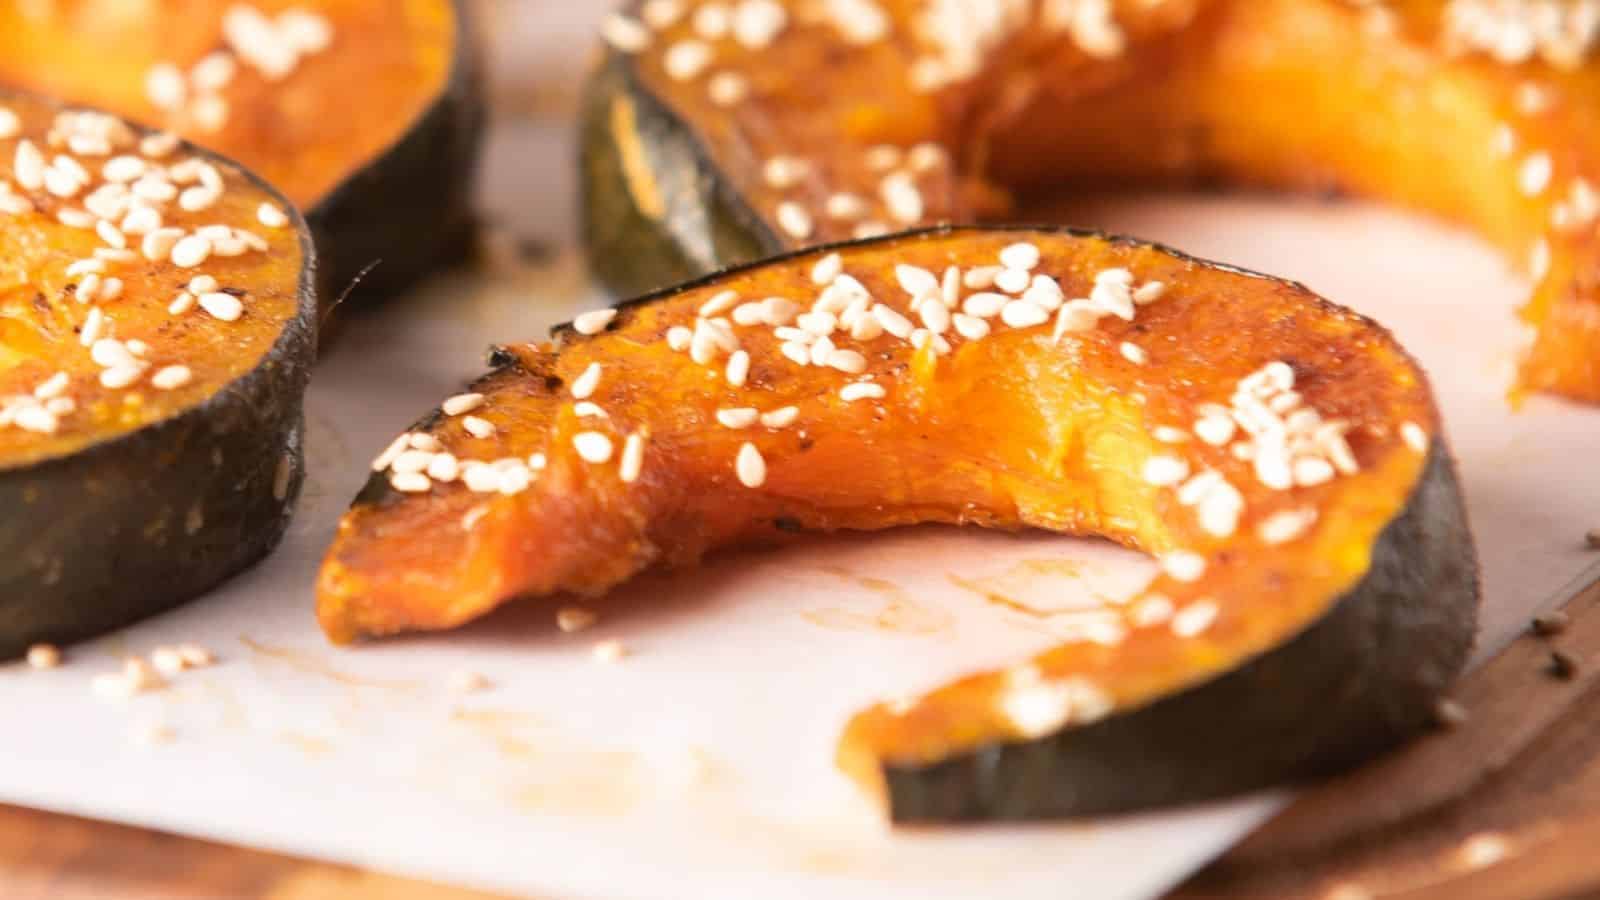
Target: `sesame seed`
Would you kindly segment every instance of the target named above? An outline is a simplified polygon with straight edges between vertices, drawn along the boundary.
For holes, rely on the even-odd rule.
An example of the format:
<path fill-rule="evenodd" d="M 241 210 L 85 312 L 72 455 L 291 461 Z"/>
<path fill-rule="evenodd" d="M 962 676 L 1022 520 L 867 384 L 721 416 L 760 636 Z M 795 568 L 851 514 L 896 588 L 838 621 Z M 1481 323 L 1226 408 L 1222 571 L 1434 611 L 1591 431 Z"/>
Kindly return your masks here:
<path fill-rule="evenodd" d="M 904 291 L 914 298 L 918 298 L 941 290 L 940 280 L 931 272 L 922 268 L 905 264 L 898 264 L 895 268 L 895 273 L 898 283 Z"/>
<path fill-rule="evenodd" d="M 1457 851 L 1457 856 L 1462 866 L 1469 869 L 1481 869 L 1497 864 L 1508 856 L 1511 851 L 1509 843 L 1501 834 L 1490 832 L 1474 834 L 1464 842 Z"/>
<path fill-rule="evenodd" d="M 103 279 L 95 298 L 97 302 L 106 303 L 119 298 L 123 292 L 124 284 L 120 278 L 112 277 Z"/>
<path fill-rule="evenodd" d="M 1180 444 L 1188 442 L 1190 437 L 1187 431 L 1171 426 L 1161 425 L 1152 429 L 1152 436 L 1160 442 L 1170 444 Z"/>
<path fill-rule="evenodd" d="M 642 434 L 635 432 L 626 439 L 619 467 L 619 477 L 623 483 L 635 483 L 641 475 L 645 448 L 645 441 Z"/>
<path fill-rule="evenodd" d="M 1161 557 L 1160 562 L 1163 571 L 1170 577 L 1180 582 L 1191 583 L 1199 580 L 1204 575 L 1207 565 L 1205 557 L 1195 552 L 1179 550 L 1168 553 Z"/>
<path fill-rule="evenodd" d="M 748 488 L 759 488 L 766 482 L 767 470 L 766 462 L 759 449 L 750 443 L 744 443 L 737 454 L 735 470 L 739 481 Z"/>
<path fill-rule="evenodd" d="M 587 431 L 575 435 L 572 440 L 573 445 L 580 458 L 592 464 L 604 464 L 611 459 L 614 451 L 613 444 L 609 437 L 599 432 Z"/>
<path fill-rule="evenodd" d="M 1300 538 L 1314 526 L 1318 517 L 1317 509 L 1308 507 L 1303 509 L 1285 511 L 1273 514 L 1261 522 L 1257 530 L 1258 537 L 1267 545 L 1280 545 Z"/>
<path fill-rule="evenodd" d="M 188 384 L 192 379 L 192 373 L 189 367 L 181 365 L 173 365 L 162 368 L 152 376 L 151 382 L 154 387 L 163 390 L 173 390 Z"/>
<path fill-rule="evenodd" d="M 170 259 L 173 264 L 185 268 L 191 268 L 201 265 L 210 257 L 213 248 L 211 241 L 206 238 L 196 235 L 188 235 L 177 241 L 171 246 Z"/>
<path fill-rule="evenodd" d="M 35 644 L 27 650 L 27 665 L 36 670 L 56 669 L 61 663 L 62 654 L 58 647 L 50 644 Z"/>
<path fill-rule="evenodd" d="M 791 361 L 800 366 L 806 366 L 810 364 L 810 350 L 806 344 L 796 341 L 787 341 L 780 346 L 780 353 Z"/>
<path fill-rule="evenodd" d="M 1145 365 L 1148 361 L 1148 353 L 1141 347 L 1134 343 L 1125 341 L 1120 346 L 1121 355 L 1128 361 L 1136 365 Z"/>
<path fill-rule="evenodd" d="M 759 410 L 752 408 L 735 408 L 733 409 L 721 409 L 716 412 L 716 418 L 719 424 L 726 428 L 740 430 L 752 427 L 759 419 Z"/>
<path fill-rule="evenodd" d="M 1219 447 L 1227 445 L 1232 439 L 1236 432 L 1236 425 L 1232 419 L 1226 415 L 1203 416 L 1194 426 L 1194 433 L 1206 444 Z"/>
<path fill-rule="evenodd" d="M 1030 328 L 1047 323 L 1050 319 L 1050 314 L 1038 305 L 1020 300 L 1007 303 L 1001 312 L 1001 319 L 1007 326 L 1020 329 Z"/>
<path fill-rule="evenodd" d="M 1164 296 L 1166 291 L 1166 286 L 1163 282 L 1151 281 L 1141 286 L 1132 293 L 1133 300 L 1138 305 L 1146 305 L 1156 302 Z"/>
<path fill-rule="evenodd" d="M 1529 197 L 1537 197 L 1545 191 L 1551 180 L 1553 172 L 1553 164 L 1549 153 L 1540 151 L 1525 158 L 1518 170 L 1518 185 L 1523 194 Z"/>
<path fill-rule="evenodd" d="M 448 453 L 436 453 L 429 461 L 425 471 L 429 478 L 438 483 L 451 483 L 457 480 L 460 474 L 460 463 L 458 458 Z"/>
<path fill-rule="evenodd" d="M 198 296 L 198 303 L 205 311 L 218 320 L 230 322 L 238 320 L 242 314 L 242 302 L 236 297 L 228 293 L 214 292 Z"/>
<path fill-rule="evenodd" d="M 943 306 L 942 302 L 929 302 L 920 304 L 918 315 L 924 326 L 933 334 L 942 334 L 950 329 L 951 321 L 950 312 Z"/>
<path fill-rule="evenodd" d="M 18 184 L 30 191 L 38 191 L 44 187 L 45 173 L 45 159 L 34 143 L 29 140 L 21 140 L 15 149 L 13 163 L 13 174 Z"/>
<path fill-rule="evenodd" d="M 798 419 L 799 409 L 795 406 L 788 406 L 762 414 L 759 419 L 762 426 L 772 429 L 781 429 L 793 424 Z"/>
<path fill-rule="evenodd" d="M 492 466 L 476 461 L 470 461 L 463 465 L 460 474 L 463 482 L 470 492 L 482 494 L 489 493 L 498 493 L 501 485 L 500 472 Z"/>
<path fill-rule="evenodd" d="M 988 322 L 983 319 L 963 314 L 957 314 L 952 317 L 952 324 L 957 333 L 967 340 L 973 341 L 980 340 L 990 334 L 991 328 Z"/>
<path fill-rule="evenodd" d="M 557 626 L 563 633 L 577 633 L 594 626 L 598 620 L 598 615 L 591 610 L 584 607 L 574 606 L 567 606 L 557 610 L 555 618 Z"/>
<path fill-rule="evenodd" d="M 99 377 L 100 384 L 109 389 L 120 389 L 128 387 L 137 381 L 142 375 L 144 371 L 144 365 L 119 365 L 103 370 Z"/>
<path fill-rule="evenodd" d="M 1025 270 L 1032 270 L 1039 264 L 1041 256 L 1039 249 L 1031 243 L 1017 243 L 1004 248 L 1000 253 L 999 258 L 1002 266 L 1008 269 Z"/>
<path fill-rule="evenodd" d="M 912 176 L 906 172 L 894 172 L 883 179 L 880 186 L 881 197 L 891 217 L 903 224 L 912 224 L 921 220 L 924 214 L 924 199 Z"/>
<path fill-rule="evenodd" d="M 622 660 L 627 654 L 627 648 L 618 640 L 609 640 L 595 644 L 590 652 L 596 661 L 606 664 L 613 664 Z"/>
<path fill-rule="evenodd" d="M 45 407 L 36 405 L 28 405 L 16 410 L 13 421 L 16 426 L 30 432 L 45 434 L 55 433 L 59 427 L 58 417 Z"/>
<path fill-rule="evenodd" d="M 735 38 L 743 46 L 750 49 L 762 49 L 768 47 L 788 25 L 788 13 L 784 6 L 775 0 L 743 0 L 734 11 L 732 27 Z"/>
<path fill-rule="evenodd" d="M 455 417 L 473 411 L 484 405 L 485 401 L 485 395 L 478 393 L 466 393 L 449 397 L 442 405 L 442 410 L 445 415 Z"/>
<path fill-rule="evenodd" d="M 1171 628 L 1174 634 L 1182 638 L 1193 638 L 1206 631 L 1213 625 L 1219 614 L 1219 610 L 1215 603 L 1208 601 L 1199 601 L 1188 606 L 1177 612 L 1172 619 Z"/>
<path fill-rule="evenodd" d="M 969 316 L 983 319 L 992 318 L 1000 313 L 1007 303 L 1012 302 L 1006 295 L 992 292 L 980 292 L 969 295 L 962 304 L 963 311 Z"/>
<path fill-rule="evenodd" d="M 838 317 L 832 313 L 824 311 L 814 311 L 798 316 L 795 322 L 799 331 L 808 336 L 810 340 L 829 336 L 837 330 L 839 322 Z M 785 329 L 778 329 L 785 333 L 778 336 L 798 340 L 808 340 Z"/>
<path fill-rule="evenodd" d="M 478 416 L 469 415 L 461 418 L 461 424 L 464 430 L 474 438 L 483 439 L 491 438 L 496 434 L 497 430 L 493 423 Z"/>
<path fill-rule="evenodd" d="M 751 364 L 751 358 L 748 352 L 741 349 L 732 354 L 729 358 L 725 372 L 725 377 L 728 383 L 736 387 L 741 387 L 746 384 Z"/>
<path fill-rule="evenodd" d="M 685 326 L 674 326 L 667 331 L 667 340 L 669 348 L 676 352 L 681 352 L 689 348 L 693 337 L 693 332 Z"/>
<path fill-rule="evenodd" d="M 841 192 L 830 195 L 825 203 L 825 211 L 831 219 L 843 221 L 852 221 L 862 219 L 871 211 L 867 201 L 857 194 Z"/>
<path fill-rule="evenodd" d="M 573 328 L 581 335 L 590 336 L 598 334 L 606 329 L 617 316 L 617 309 L 603 309 L 584 313 L 573 320 Z"/>
<path fill-rule="evenodd" d="M 637 20 L 619 13 L 612 13 L 603 20 L 601 27 L 601 35 L 609 45 L 620 52 L 630 54 L 637 53 L 649 47 L 651 40 L 650 30 Z"/>
<path fill-rule="evenodd" d="M 727 290 L 717 294 L 708 300 L 699 307 L 699 316 L 705 318 L 711 318 L 722 314 L 732 308 L 739 301 L 739 295 L 736 291 Z"/>
<path fill-rule="evenodd" d="M 589 365 L 577 379 L 571 384 L 571 395 L 576 399 L 582 400 L 590 398 L 598 387 L 602 373 L 602 366 L 596 362 Z"/>
<path fill-rule="evenodd" d="M 867 368 L 867 361 L 863 355 L 856 351 L 845 349 L 836 349 L 828 357 L 825 365 L 847 374 L 858 375 L 864 373 Z"/>
<path fill-rule="evenodd" d="M 68 227 L 85 230 L 89 230 L 93 228 L 96 222 L 96 218 L 83 210 L 70 207 L 65 207 L 58 210 L 56 214 L 57 221 Z"/>
<path fill-rule="evenodd" d="M 802 205 L 794 201 L 785 201 L 776 208 L 776 219 L 780 228 L 791 237 L 800 240 L 807 239 L 813 234 L 814 224 L 810 214 Z"/>
<path fill-rule="evenodd" d="M 662 59 L 663 67 L 671 79 L 678 81 L 687 81 L 696 78 L 710 65 L 713 56 L 710 46 L 697 40 L 686 40 L 675 44 L 668 48 Z"/>
<path fill-rule="evenodd" d="M 949 154 L 942 145 L 929 142 L 923 142 L 913 146 L 906 156 L 906 164 L 914 172 L 921 174 L 928 173 L 946 166 L 949 161 Z"/>
<path fill-rule="evenodd" d="M 707 85 L 708 95 L 715 105 L 725 108 L 736 106 L 749 97 L 750 83 L 748 79 L 736 72 L 719 72 L 712 77 Z"/>
<path fill-rule="evenodd" d="M 269 202 L 264 202 L 257 208 L 257 221 L 265 227 L 273 229 L 283 228 L 289 224 L 289 217 L 277 206 Z"/>
<path fill-rule="evenodd" d="M 394 458 L 390 467 L 393 472 L 403 474 L 425 472 L 435 454 L 421 449 L 412 449 L 402 452 Z"/>
<path fill-rule="evenodd" d="M 535 452 L 528 457 L 527 464 L 530 469 L 534 471 L 543 471 L 547 466 L 548 461 L 545 454 L 541 452 Z"/>
<path fill-rule="evenodd" d="M 1408 447 L 1420 454 L 1428 452 L 1430 439 L 1426 431 L 1417 423 L 1408 421 L 1401 426 L 1401 435 Z"/>
<path fill-rule="evenodd" d="M 883 399 L 886 395 L 886 391 L 883 386 L 873 383 L 858 382 L 847 385 L 840 392 L 841 399 L 847 403 L 853 403 L 861 400 L 872 399 Z"/>
<path fill-rule="evenodd" d="M 860 240 L 866 240 L 886 236 L 893 230 L 887 224 L 876 221 L 869 221 L 858 224 L 852 231 L 853 238 Z"/>
<path fill-rule="evenodd" d="M 824 366 L 836 348 L 830 337 L 823 336 L 819 338 L 809 346 L 809 363 L 817 366 Z"/>
<path fill-rule="evenodd" d="M 432 487 L 432 482 L 426 475 L 418 472 L 407 472 L 390 475 L 390 484 L 396 490 L 403 493 L 424 493 L 430 491 Z"/>
<path fill-rule="evenodd" d="M 496 465 L 495 469 L 497 474 L 497 492 L 506 496 L 514 496 L 524 491 L 530 486 L 532 479 L 531 473 L 520 460 L 513 460 L 512 464 L 503 466 Z"/>
<path fill-rule="evenodd" d="M 1189 464 L 1181 458 L 1163 455 L 1149 457 L 1143 466 L 1142 475 L 1147 484 L 1158 487 L 1169 487 L 1178 485 L 1188 478 L 1190 471 Z"/>
<path fill-rule="evenodd" d="M 864 160 L 868 168 L 875 172 L 883 173 L 896 168 L 901 164 L 903 157 L 902 151 L 896 146 L 885 144 L 880 144 L 868 148 L 864 155 Z"/>
<path fill-rule="evenodd" d="M 0 106 L 0 140 L 9 140 L 21 132 L 21 123 L 20 118 L 11 108 Z"/>

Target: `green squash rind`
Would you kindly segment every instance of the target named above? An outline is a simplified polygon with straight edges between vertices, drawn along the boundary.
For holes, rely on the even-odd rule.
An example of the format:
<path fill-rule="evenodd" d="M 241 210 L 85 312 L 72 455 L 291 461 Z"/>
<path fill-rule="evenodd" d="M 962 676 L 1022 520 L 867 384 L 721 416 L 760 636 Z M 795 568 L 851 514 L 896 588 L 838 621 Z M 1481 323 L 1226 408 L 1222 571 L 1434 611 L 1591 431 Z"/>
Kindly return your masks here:
<path fill-rule="evenodd" d="M 63 644 L 96 636 L 189 601 L 265 557 L 282 540 L 297 501 L 305 473 L 303 400 L 317 348 L 319 274 L 316 254 L 308 224 L 276 190 L 236 163 L 189 144 L 185 151 L 237 169 L 292 217 L 304 262 L 297 283 L 297 309 L 259 365 L 192 409 L 77 452 L 0 472 L 0 660 L 19 656 L 36 642 Z"/>
<path fill-rule="evenodd" d="M 473 17 L 465 0 L 451 0 L 457 25 L 451 70 L 440 93 L 391 146 L 349 175 L 304 215 L 324 252 L 323 269 L 335 294 L 326 299 L 331 303 L 353 286 L 350 297 L 354 303 L 376 302 L 402 292 L 439 267 L 461 258 L 469 247 L 475 226 L 473 200 L 487 120 L 487 103 Z"/>

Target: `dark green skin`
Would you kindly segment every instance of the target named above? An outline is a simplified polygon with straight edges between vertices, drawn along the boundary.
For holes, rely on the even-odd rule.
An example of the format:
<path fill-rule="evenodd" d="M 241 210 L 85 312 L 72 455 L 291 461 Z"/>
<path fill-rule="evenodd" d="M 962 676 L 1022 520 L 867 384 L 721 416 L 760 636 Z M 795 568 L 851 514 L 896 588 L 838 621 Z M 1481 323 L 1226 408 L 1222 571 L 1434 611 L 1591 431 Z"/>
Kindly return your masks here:
<path fill-rule="evenodd" d="M 195 598 L 264 557 L 281 541 L 304 480 L 303 399 L 316 353 L 319 275 L 316 257 L 307 223 L 294 213 L 304 264 L 298 280 L 298 308 L 260 364 L 200 405 L 174 417 L 65 456 L 19 467 L 0 462 L 0 660 L 19 656 L 36 642 L 67 643 L 96 636 Z M 251 180 L 285 211 L 294 208 L 272 188 L 250 175 Z M 281 494 L 274 492 L 280 465 L 288 465 L 288 482 Z M 235 164 L 191 146 L 186 151 L 238 168 Z"/>
<path fill-rule="evenodd" d="M 1039 740 L 1000 744 L 932 765 L 885 765 L 890 813 L 897 823 L 1045 819 L 1106 814 L 1198 802 L 1339 771 L 1371 758 L 1434 726 L 1436 703 L 1464 665 L 1475 637 L 1480 594 L 1477 560 L 1452 457 L 1439 439 L 1405 509 L 1381 534 L 1368 575 L 1309 629 L 1216 679 L 1145 706 Z M 785 244 L 724 179 L 693 128 L 642 83 L 630 57 L 609 50 L 587 86 L 581 172 L 590 266 L 602 283 L 620 296 L 634 296 L 785 250 Z M 628 191 L 609 111 L 619 95 L 632 99 L 641 142 L 669 213 L 660 222 L 642 213 Z"/>
<path fill-rule="evenodd" d="M 305 214 L 319 247 L 323 249 L 323 267 L 334 294 L 324 299 L 333 304 L 349 290 L 349 302 L 363 305 L 382 301 L 406 290 L 435 269 L 460 259 L 470 246 L 475 225 L 472 202 L 487 114 L 485 91 L 468 2 L 452 0 L 458 25 L 451 72 L 441 93 L 402 136 L 374 160 L 352 174 Z"/>

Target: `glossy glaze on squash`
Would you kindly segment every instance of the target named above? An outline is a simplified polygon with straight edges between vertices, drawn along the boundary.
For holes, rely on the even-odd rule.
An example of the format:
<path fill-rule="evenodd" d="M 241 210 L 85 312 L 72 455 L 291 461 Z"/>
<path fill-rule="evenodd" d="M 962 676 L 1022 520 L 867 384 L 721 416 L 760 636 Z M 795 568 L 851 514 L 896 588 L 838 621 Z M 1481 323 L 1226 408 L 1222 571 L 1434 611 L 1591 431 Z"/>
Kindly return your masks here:
<path fill-rule="evenodd" d="M 323 247 L 329 281 L 342 291 L 356 273 L 379 261 L 366 283 L 372 296 L 402 287 L 451 250 L 468 225 L 467 203 L 481 125 L 481 100 L 465 5 L 452 0 L 254 0 L 245 4 L 204 0 L 38 0 L 0 5 L 0 83 L 99 107 L 179 134 L 250 167 L 306 212 Z M 248 35 L 277 27 L 295 35 L 293 40 L 249 39 Z"/>
<path fill-rule="evenodd" d="M 302 472 L 301 403 L 315 346 L 315 263 L 308 232 L 288 201 L 249 173 L 167 135 L 141 131 L 105 114 L 65 109 L 40 98 L 0 91 L 0 555 L 0 658 L 22 652 L 32 641 L 66 641 L 94 634 L 193 597 L 266 553 L 280 538 L 295 500 Z"/>
<path fill-rule="evenodd" d="M 1476 566 L 1452 467 L 1424 375 L 1383 330 L 1294 286 L 1130 241 L 1054 231 L 955 229 L 882 239 L 756 264 L 581 319 L 552 343 L 498 349 L 494 372 L 400 438 L 376 463 L 377 474 L 342 523 L 318 582 L 318 616 L 334 641 L 458 626 L 518 597 L 601 593 L 649 567 L 689 565 L 716 548 L 778 542 L 795 530 L 872 530 L 925 521 L 1103 536 L 1159 556 L 1165 572 L 1136 600 L 1086 623 L 1078 639 L 1016 667 L 863 713 L 847 729 L 840 760 L 903 819 L 1025 817 L 1089 813 L 1214 795 L 1322 770 L 1374 752 L 1419 729 L 1471 643 L 1477 598 Z M 1128 754 L 1128 740 L 1155 739 L 1202 713 L 1215 718 L 1215 733 Z M 1021 781 L 981 774 L 994 753 L 1042 753 Z"/>
<path fill-rule="evenodd" d="M 828 4 L 745 0 L 726 33 L 696 14 L 642 16 L 636 3 L 606 25 L 611 47 L 590 88 L 585 136 L 588 233 L 597 271 L 626 296 L 791 247 L 934 222 L 1012 219 L 1041 186 L 1200 179 L 1318 191 L 1346 189 L 1468 223 L 1532 274 L 1538 287 L 1522 314 L 1537 334 L 1520 370 L 1522 387 L 1600 403 L 1600 63 L 1592 5 L 1557 5 L 1560 34 L 1545 34 L 1538 2 L 1466 0 L 1119 0 L 1113 3 L 1012 0 L 889 0 Z"/>

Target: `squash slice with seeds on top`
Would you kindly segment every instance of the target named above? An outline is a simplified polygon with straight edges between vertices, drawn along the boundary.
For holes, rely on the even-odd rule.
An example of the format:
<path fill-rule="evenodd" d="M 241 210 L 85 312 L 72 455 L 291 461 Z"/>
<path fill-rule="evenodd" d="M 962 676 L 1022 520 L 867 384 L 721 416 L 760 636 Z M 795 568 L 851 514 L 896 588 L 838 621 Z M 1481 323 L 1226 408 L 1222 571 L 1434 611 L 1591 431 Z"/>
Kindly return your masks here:
<path fill-rule="evenodd" d="M 588 240 L 595 269 L 620 296 L 630 296 L 792 248 L 938 222 L 1029 220 L 1025 200 L 1055 188 L 1198 180 L 1367 195 L 1471 225 L 1538 283 L 1522 315 L 1536 335 L 1521 364 L 1520 387 L 1600 403 L 1600 107 L 1600 20 L 1593 4 L 1511 0 L 1129 0 L 1110 2 L 1011 2 L 1007 0 L 867 0 L 847 3 L 735 0 L 730 16 L 690 14 L 711 5 L 630 2 L 605 23 L 608 50 L 587 91 L 582 158 Z"/>
<path fill-rule="evenodd" d="M 302 401 L 315 348 L 315 260 L 308 230 L 287 200 L 247 171 L 167 135 L 144 131 L 108 114 L 61 107 L 41 99 L 0 90 L 0 623 L 0 659 L 16 656 L 36 642 L 62 642 L 92 636 L 192 598 L 264 556 L 281 539 L 302 480 Z M 195 189 L 207 193 L 205 209 L 189 211 L 180 198 Z"/>
<path fill-rule="evenodd" d="M 810 251 L 737 269 L 580 318 L 551 342 L 496 349 L 493 372 L 395 440 L 341 525 L 318 580 L 318 616 L 333 641 L 457 627 L 517 598 L 600 594 L 650 567 L 690 565 L 717 548 L 779 543 L 798 531 L 875 530 L 927 521 L 1101 536 L 1159 557 L 1163 572 L 1135 601 L 1086 613 L 1076 639 L 1013 667 L 861 712 L 844 731 L 839 761 L 901 821 L 1048 817 L 1097 813 L 1207 798 L 1331 770 L 1375 754 L 1429 725 L 1435 701 L 1465 660 L 1478 602 L 1477 566 L 1453 467 L 1424 375 L 1383 329 L 1292 284 L 1192 259 L 1156 246 L 1062 230 L 940 229 Z"/>
<path fill-rule="evenodd" d="M 472 22 L 466 0 L 37 0 L 0 4 L 0 82 L 104 109 L 173 132 L 245 164 L 305 211 L 322 251 L 328 284 L 342 291 L 369 267 L 354 298 L 379 299 L 399 291 L 462 249 L 471 224 L 469 202 L 485 114 Z"/>

